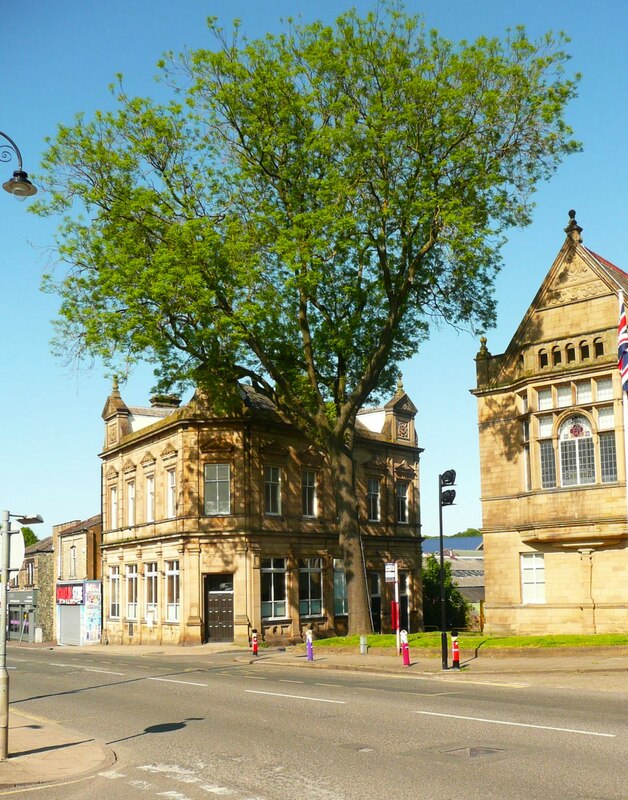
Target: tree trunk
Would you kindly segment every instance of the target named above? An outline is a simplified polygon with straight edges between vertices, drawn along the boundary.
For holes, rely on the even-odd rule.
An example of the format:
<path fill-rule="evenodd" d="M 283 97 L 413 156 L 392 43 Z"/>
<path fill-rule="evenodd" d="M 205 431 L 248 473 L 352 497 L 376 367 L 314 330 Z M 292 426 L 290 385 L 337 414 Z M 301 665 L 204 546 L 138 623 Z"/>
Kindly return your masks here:
<path fill-rule="evenodd" d="M 370 610 L 365 565 L 360 536 L 354 462 L 350 454 L 342 445 L 328 449 L 335 494 L 339 540 L 346 576 L 348 608 L 348 635 L 372 633 L 372 622 Z"/>

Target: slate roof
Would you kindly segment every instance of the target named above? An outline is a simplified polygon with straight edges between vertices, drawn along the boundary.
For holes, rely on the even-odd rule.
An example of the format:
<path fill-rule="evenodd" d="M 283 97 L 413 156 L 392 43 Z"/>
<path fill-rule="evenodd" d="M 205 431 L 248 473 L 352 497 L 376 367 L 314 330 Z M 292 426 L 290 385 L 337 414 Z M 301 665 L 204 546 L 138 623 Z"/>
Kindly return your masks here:
<path fill-rule="evenodd" d="M 471 536 L 467 537 L 443 537 L 443 546 L 445 551 L 452 550 L 456 552 L 465 552 L 481 550 L 483 546 L 483 536 Z M 439 537 L 429 537 L 422 540 L 422 551 L 426 554 L 436 553 L 440 552 L 440 542 Z"/>
<path fill-rule="evenodd" d="M 42 553 L 50 553 L 54 552 L 53 545 L 53 538 L 51 536 L 34 543 L 25 549 L 25 557 Z"/>

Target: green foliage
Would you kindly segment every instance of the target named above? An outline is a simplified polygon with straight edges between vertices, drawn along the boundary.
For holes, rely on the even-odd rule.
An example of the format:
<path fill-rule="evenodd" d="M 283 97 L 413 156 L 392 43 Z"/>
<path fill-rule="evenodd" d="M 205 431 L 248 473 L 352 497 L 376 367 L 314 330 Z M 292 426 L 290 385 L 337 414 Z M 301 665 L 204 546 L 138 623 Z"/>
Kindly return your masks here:
<path fill-rule="evenodd" d="M 476 537 L 477 537 L 482 535 L 480 530 L 475 528 L 469 528 L 465 530 L 454 534 L 452 538 Z"/>
<path fill-rule="evenodd" d="M 520 27 L 499 39 L 453 43 L 424 28 L 421 18 L 407 15 L 394 3 L 384 3 L 377 14 L 344 13 L 333 26 L 290 24 L 282 35 L 248 41 L 235 28 L 230 38 L 210 20 L 213 48 L 163 58 L 161 75 L 172 90 L 171 103 L 127 96 L 121 82 L 114 89 L 119 108 L 61 126 L 45 155 L 42 199 L 31 207 L 41 214 L 66 214 L 59 228 L 59 256 L 68 269 L 59 279 L 49 274 L 44 285 L 62 297 L 55 345 L 61 354 L 105 359 L 121 375 L 139 358 L 154 362 L 161 391 L 189 383 L 214 387 L 219 398 L 244 376 L 266 390 L 290 419 L 318 439 L 342 436 L 369 395 L 392 389 L 398 363 L 415 353 L 436 318 L 482 330 L 494 322 L 493 279 L 500 266 L 501 235 L 510 226 L 528 224 L 534 187 L 551 176 L 563 156 L 578 149 L 564 120 L 565 106 L 575 93 L 575 80 L 564 77 L 564 37 L 549 34 L 533 43 Z"/>
<path fill-rule="evenodd" d="M 489 635 L 471 632 L 464 632 L 459 635 L 458 642 L 461 650 L 478 650 L 507 648 L 512 649 L 543 648 L 545 649 L 560 648 L 628 646 L 628 634 L 614 634 L 513 636 Z M 441 649 L 441 632 L 426 632 L 422 633 L 409 634 L 408 641 L 411 648 L 431 650 L 440 655 Z M 347 636 L 322 639 L 316 641 L 316 648 L 345 649 L 358 649 L 360 642 L 360 636 Z M 394 634 L 368 635 L 367 642 L 369 649 L 396 649 L 396 638 Z"/>
<path fill-rule="evenodd" d="M 441 626 L 440 577 L 440 564 L 435 555 L 430 555 L 425 562 L 422 572 L 423 588 L 423 608 L 424 626 L 429 629 L 434 627 L 440 630 Z M 467 626 L 468 606 L 459 590 L 452 580 L 450 563 L 444 562 L 444 586 L 446 617 L 446 630 L 465 628 Z"/>
<path fill-rule="evenodd" d="M 38 537 L 30 527 L 25 526 L 21 528 L 22 535 L 23 533 L 25 547 L 29 547 L 39 541 Z"/>

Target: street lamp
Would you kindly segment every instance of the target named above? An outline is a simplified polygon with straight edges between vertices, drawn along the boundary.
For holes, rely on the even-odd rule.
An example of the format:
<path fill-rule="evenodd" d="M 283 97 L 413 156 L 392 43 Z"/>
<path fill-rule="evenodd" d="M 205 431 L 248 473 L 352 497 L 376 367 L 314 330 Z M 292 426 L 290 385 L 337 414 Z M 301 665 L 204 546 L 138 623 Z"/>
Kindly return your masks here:
<path fill-rule="evenodd" d="M 448 652 L 446 618 L 445 581 L 444 559 L 443 526 L 442 510 L 444 506 L 448 506 L 453 504 L 456 496 L 455 490 L 442 488 L 454 485 L 456 480 L 456 474 L 455 470 L 448 470 L 439 476 L 439 530 L 440 552 L 440 594 L 441 616 L 441 640 L 442 670 L 448 670 Z"/>
<path fill-rule="evenodd" d="M 13 176 L 3 184 L 3 189 L 18 199 L 23 199 L 37 193 L 37 189 L 28 178 L 28 174 L 23 170 L 21 153 L 15 142 L 6 134 L 0 130 L 0 137 L 4 138 L 9 144 L 0 144 L 0 161 L 8 162 L 15 156 L 17 157 L 18 169 L 13 172 Z"/>
<path fill-rule="evenodd" d="M 5 509 L 2 513 L 2 525 L 0 533 L 0 761 L 8 759 L 9 697 L 9 678 L 6 666 L 6 655 L 8 590 L 10 567 L 10 517 L 16 518 L 21 525 L 37 524 L 43 522 L 43 518 L 39 515 L 28 516 L 26 515 L 12 514 Z"/>

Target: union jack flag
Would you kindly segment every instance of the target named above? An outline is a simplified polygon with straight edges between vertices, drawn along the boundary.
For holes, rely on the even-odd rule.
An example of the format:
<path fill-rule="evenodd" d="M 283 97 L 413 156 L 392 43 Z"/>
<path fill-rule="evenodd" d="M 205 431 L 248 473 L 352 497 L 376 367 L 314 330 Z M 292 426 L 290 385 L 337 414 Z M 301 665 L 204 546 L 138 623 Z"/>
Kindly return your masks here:
<path fill-rule="evenodd" d="M 620 312 L 618 331 L 618 367 L 621 373 L 622 389 L 628 392 L 628 328 L 625 307 L 622 297 Z"/>

